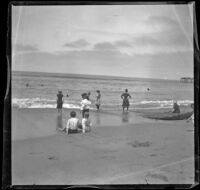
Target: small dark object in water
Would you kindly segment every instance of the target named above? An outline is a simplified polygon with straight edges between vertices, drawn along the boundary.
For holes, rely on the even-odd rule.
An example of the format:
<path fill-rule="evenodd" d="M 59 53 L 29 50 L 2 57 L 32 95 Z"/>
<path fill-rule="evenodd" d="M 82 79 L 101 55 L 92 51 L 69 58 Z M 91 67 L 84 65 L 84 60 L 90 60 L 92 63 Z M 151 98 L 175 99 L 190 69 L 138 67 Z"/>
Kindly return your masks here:
<path fill-rule="evenodd" d="M 42 83 L 41 86 L 44 86 Z"/>
<path fill-rule="evenodd" d="M 66 96 L 67 97 L 69 97 L 68 93 Z"/>
<path fill-rule="evenodd" d="M 30 86 L 28 85 L 30 84 L 26 83 L 26 87 Z"/>
<path fill-rule="evenodd" d="M 149 90 L 151 89 L 147 88 L 148 91 L 151 91 Z"/>

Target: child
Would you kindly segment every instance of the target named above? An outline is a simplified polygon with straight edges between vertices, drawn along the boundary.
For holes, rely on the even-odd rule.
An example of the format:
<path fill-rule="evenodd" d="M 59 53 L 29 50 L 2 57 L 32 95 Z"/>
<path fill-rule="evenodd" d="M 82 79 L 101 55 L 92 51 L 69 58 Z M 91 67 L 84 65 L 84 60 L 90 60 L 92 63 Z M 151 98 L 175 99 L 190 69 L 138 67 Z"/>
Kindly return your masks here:
<path fill-rule="evenodd" d="M 89 112 L 90 107 L 88 106 L 92 103 L 87 99 L 88 97 L 86 93 L 85 93 L 83 94 L 82 95 L 81 108 L 80 109 L 82 113 L 82 117 L 84 118 L 84 114 L 85 112 Z"/>
<path fill-rule="evenodd" d="M 85 112 L 84 117 L 82 120 L 82 131 L 83 133 L 88 132 L 92 131 L 91 130 L 92 123 L 91 122 L 89 118 L 89 113 L 87 112 Z"/>
<path fill-rule="evenodd" d="M 71 117 L 68 121 L 66 126 L 63 130 L 63 131 L 65 130 L 67 134 L 73 133 L 77 133 L 78 131 L 79 124 L 80 126 L 81 124 L 78 118 L 76 118 L 76 113 L 75 111 L 71 111 L 70 114 Z"/>

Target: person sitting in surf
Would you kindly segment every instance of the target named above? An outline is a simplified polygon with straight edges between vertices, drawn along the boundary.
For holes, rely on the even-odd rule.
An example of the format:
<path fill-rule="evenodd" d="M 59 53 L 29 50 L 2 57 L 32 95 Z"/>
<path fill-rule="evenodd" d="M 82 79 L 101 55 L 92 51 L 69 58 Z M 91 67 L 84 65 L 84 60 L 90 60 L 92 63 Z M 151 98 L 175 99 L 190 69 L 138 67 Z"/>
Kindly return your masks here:
<path fill-rule="evenodd" d="M 175 102 L 174 100 L 172 113 L 180 113 L 180 108 L 176 100 Z"/>
<path fill-rule="evenodd" d="M 71 111 L 70 113 L 70 117 L 71 117 L 67 122 L 67 126 L 66 124 L 65 128 L 61 129 L 58 130 L 63 131 L 67 133 L 68 134 L 74 133 L 78 133 L 78 128 L 79 128 L 81 124 L 78 118 L 76 118 L 76 113 L 75 111 Z"/>

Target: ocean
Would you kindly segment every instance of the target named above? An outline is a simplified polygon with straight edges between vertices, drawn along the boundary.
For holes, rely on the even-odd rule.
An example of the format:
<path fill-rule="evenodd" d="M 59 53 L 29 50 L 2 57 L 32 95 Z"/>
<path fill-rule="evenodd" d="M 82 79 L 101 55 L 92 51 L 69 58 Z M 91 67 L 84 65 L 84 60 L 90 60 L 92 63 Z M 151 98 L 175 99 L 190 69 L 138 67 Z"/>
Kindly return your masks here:
<path fill-rule="evenodd" d="M 177 100 L 179 105 L 188 105 L 194 102 L 194 96 L 193 83 L 184 83 L 177 80 L 150 79 L 142 78 L 134 78 L 98 76 L 70 74 L 43 73 L 29 72 L 16 72 L 12 72 L 12 106 L 19 108 L 56 108 L 56 102 L 58 90 L 62 90 L 64 97 L 64 101 L 63 108 L 72 108 L 76 109 L 80 108 L 81 94 L 85 92 L 91 92 L 90 100 L 92 101 L 91 109 L 95 109 L 95 104 L 96 90 L 100 90 L 101 94 L 101 109 L 106 110 L 117 110 L 121 109 L 122 102 L 121 95 L 127 87 L 127 89 L 132 97 L 130 100 L 130 110 L 138 109 L 149 109 L 153 108 L 156 109 L 172 107 L 173 100 Z M 66 96 L 68 93 L 69 97 Z"/>

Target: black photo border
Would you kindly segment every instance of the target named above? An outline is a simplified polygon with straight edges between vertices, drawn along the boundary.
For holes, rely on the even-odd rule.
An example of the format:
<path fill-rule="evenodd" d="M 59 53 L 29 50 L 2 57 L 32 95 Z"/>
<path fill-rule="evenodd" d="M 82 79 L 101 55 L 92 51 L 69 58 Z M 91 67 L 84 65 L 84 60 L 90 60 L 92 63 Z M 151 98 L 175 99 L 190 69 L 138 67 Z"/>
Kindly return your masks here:
<path fill-rule="evenodd" d="M 200 19 L 198 11 L 199 5 L 198 1 L 150 1 L 119 1 L 121 2 L 115 1 L 10 1 L 8 5 L 7 20 L 7 39 L 6 56 L 7 60 L 6 77 L 6 93 L 4 97 L 3 124 L 2 132 L 3 132 L 3 140 L 2 173 L 2 189 L 80 189 L 84 188 L 91 189 L 152 189 L 189 189 L 198 185 L 200 181 L 199 176 L 199 152 L 199 98 L 199 84 L 200 62 L 200 57 L 197 21 L 200 21 Z M 107 184 L 101 185 L 77 185 L 12 185 L 12 176 L 11 153 L 12 149 L 11 144 L 11 121 L 12 117 L 11 112 L 11 93 L 12 61 L 12 44 L 11 40 L 12 28 L 12 12 L 11 10 L 13 5 L 18 6 L 55 5 L 53 6 L 60 5 L 100 5 L 125 5 L 148 4 L 186 4 L 194 2 L 193 13 L 194 13 L 193 24 L 194 28 L 193 29 L 194 33 L 193 37 L 194 53 L 194 118 L 195 122 L 194 127 L 194 135 L 195 155 L 194 159 L 195 169 L 195 184 L 141 184 L 111 185 Z"/>

